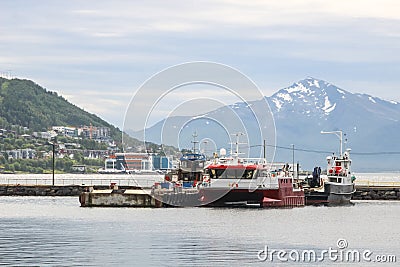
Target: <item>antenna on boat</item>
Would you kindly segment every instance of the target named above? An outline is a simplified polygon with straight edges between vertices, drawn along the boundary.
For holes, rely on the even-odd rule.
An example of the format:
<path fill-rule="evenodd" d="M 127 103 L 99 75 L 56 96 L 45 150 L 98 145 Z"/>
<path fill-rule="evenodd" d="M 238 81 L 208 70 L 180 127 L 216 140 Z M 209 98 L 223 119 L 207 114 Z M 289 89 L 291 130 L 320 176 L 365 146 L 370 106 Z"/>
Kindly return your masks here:
<path fill-rule="evenodd" d="M 343 133 L 340 129 L 340 131 L 332 131 L 324 132 L 326 131 L 321 131 L 321 134 L 335 134 L 340 140 L 340 157 L 342 157 L 343 151 Z"/>
<path fill-rule="evenodd" d="M 265 161 L 266 162 L 267 162 L 266 149 L 266 141 L 264 138 L 263 143 L 263 154 Z"/>
<path fill-rule="evenodd" d="M 236 141 L 235 143 L 231 143 L 231 145 L 235 144 L 236 145 L 235 149 L 237 149 L 232 153 L 231 153 L 235 160 L 238 161 L 239 155 L 240 154 L 239 151 L 239 145 L 243 144 L 247 144 L 245 143 L 239 143 L 240 136 L 245 135 L 245 134 L 241 132 L 237 132 L 237 133 L 231 135 L 237 136 L 236 137 Z"/>
<path fill-rule="evenodd" d="M 200 142 L 198 141 L 196 141 L 196 137 L 198 137 L 197 133 L 195 132 L 197 131 L 195 131 L 192 136 L 193 137 L 193 141 L 191 141 L 193 144 L 193 153 L 196 154 L 196 144 Z"/>

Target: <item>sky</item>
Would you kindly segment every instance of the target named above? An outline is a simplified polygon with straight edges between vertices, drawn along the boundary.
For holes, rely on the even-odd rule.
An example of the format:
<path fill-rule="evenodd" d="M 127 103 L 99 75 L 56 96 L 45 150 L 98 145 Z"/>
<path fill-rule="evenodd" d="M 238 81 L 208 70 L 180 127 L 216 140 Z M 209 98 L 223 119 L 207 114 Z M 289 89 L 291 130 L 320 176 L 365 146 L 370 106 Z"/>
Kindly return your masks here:
<path fill-rule="evenodd" d="M 264 95 L 269 96 L 278 90 L 309 76 L 325 80 L 350 92 L 369 94 L 389 100 L 400 101 L 400 0 L 309 0 L 251 1 L 235 0 L 191 1 L 68 1 L 39 0 L 35 1 L 1 0 L 0 5 L 0 75 L 30 79 L 51 91 L 56 91 L 71 102 L 99 116 L 117 126 L 122 127 L 125 112 L 134 94 L 143 83 L 153 75 L 170 66 L 193 61 L 210 61 L 228 65 L 242 72 L 256 83 Z"/>

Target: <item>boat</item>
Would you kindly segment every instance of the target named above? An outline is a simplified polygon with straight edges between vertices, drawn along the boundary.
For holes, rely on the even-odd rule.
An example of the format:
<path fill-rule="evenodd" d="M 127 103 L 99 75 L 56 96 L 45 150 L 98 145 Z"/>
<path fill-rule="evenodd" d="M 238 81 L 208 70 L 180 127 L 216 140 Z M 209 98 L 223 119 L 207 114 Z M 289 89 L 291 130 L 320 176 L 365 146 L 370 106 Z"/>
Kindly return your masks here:
<path fill-rule="evenodd" d="M 181 158 L 180 168 L 175 175 L 166 174 L 166 181 L 152 191 L 153 196 L 164 203 L 167 206 L 207 206 L 230 207 L 234 206 L 257 207 L 290 207 L 305 206 L 305 200 L 304 191 L 300 186 L 300 184 L 294 181 L 292 173 L 282 171 L 278 172 L 270 172 L 271 166 L 265 159 L 239 158 L 239 135 L 237 135 L 236 150 L 230 157 L 220 156 L 222 157 L 215 156 L 213 161 L 207 165 L 205 158 L 202 155 L 194 153 L 185 155 Z M 205 164 L 204 168 L 201 167 Z"/>
<path fill-rule="evenodd" d="M 186 153 L 180 157 L 179 161 L 179 165 L 177 169 L 171 170 L 166 174 L 165 178 L 166 182 L 170 182 L 170 181 L 174 182 L 181 183 L 183 187 L 196 187 L 197 183 L 202 181 L 203 174 L 206 163 L 206 155 L 199 153 Z"/>
<path fill-rule="evenodd" d="M 321 204 L 334 206 L 341 205 L 347 205 L 351 204 L 351 199 L 355 191 L 355 177 L 351 170 L 352 161 L 350 157 L 351 148 L 342 153 L 342 139 L 340 139 L 341 146 L 340 149 L 340 154 L 338 157 L 334 155 L 327 157 L 327 179 L 325 180 L 321 178 L 321 167 L 315 167 L 313 173 L 313 178 L 308 180 L 304 187 L 305 189 L 306 205 L 316 205 Z M 338 133 L 340 138 L 342 137 L 342 131 L 332 132 L 334 133 Z"/>
<path fill-rule="evenodd" d="M 305 201 L 304 190 L 300 187 L 299 183 L 295 182 L 292 175 L 287 172 L 271 172 L 269 165 L 264 159 L 243 159 L 235 158 L 220 161 L 215 164 L 211 164 L 206 167 L 205 174 L 205 178 L 200 186 L 200 199 L 203 206 L 223 207 L 230 206 L 242 206 L 247 207 L 251 206 L 258 207 L 290 207 L 305 206 Z"/>

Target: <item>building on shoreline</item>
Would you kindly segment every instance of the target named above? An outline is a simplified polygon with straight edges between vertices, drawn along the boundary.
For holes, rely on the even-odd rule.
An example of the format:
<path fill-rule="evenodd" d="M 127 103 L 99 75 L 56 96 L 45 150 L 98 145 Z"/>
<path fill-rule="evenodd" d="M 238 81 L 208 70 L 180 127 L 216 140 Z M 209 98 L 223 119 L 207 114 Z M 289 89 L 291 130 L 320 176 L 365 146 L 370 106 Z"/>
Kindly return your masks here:
<path fill-rule="evenodd" d="M 145 153 L 115 153 L 115 154 L 105 159 L 104 168 L 100 171 L 109 172 L 136 172 L 147 171 L 164 170 L 168 170 L 172 168 L 172 164 L 173 160 L 172 157 L 163 156 Z"/>
<path fill-rule="evenodd" d="M 7 153 L 9 159 L 33 159 L 37 157 L 36 152 L 36 150 L 32 149 L 16 149 L 12 150 L 6 150 L 5 153 Z"/>
<path fill-rule="evenodd" d="M 109 127 L 97 126 L 93 126 L 91 125 L 89 126 L 84 125 L 79 127 L 69 126 L 52 126 L 51 130 L 57 133 L 57 135 L 60 135 L 73 138 L 80 138 L 78 137 L 85 138 L 95 140 L 101 142 L 110 142 L 111 140 L 111 131 Z"/>

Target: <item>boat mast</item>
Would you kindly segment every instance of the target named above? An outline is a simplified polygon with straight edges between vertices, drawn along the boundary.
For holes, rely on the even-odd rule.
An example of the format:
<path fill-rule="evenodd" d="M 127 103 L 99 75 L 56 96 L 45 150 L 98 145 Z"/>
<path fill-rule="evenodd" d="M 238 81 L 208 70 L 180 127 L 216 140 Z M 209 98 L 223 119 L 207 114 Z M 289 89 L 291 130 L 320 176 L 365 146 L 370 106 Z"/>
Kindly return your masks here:
<path fill-rule="evenodd" d="M 197 131 L 195 131 L 192 136 L 193 137 L 193 141 L 191 141 L 193 144 L 193 154 L 196 154 L 196 144 L 200 142 L 198 141 L 196 141 L 196 137 L 198 137 L 198 136 L 196 132 Z"/>
<path fill-rule="evenodd" d="M 266 149 L 266 141 L 264 138 L 263 143 L 263 154 L 265 161 L 266 162 L 267 162 Z"/>
<path fill-rule="evenodd" d="M 234 144 L 236 145 L 235 150 L 236 148 L 235 152 L 232 153 L 233 158 L 236 164 L 238 164 L 239 160 L 239 145 L 242 144 L 247 144 L 245 143 L 239 143 L 240 136 L 245 135 L 245 134 L 241 132 L 237 132 L 237 133 L 231 135 L 237 136 L 236 137 L 236 141 L 235 143 L 231 143 L 231 145 Z"/>

